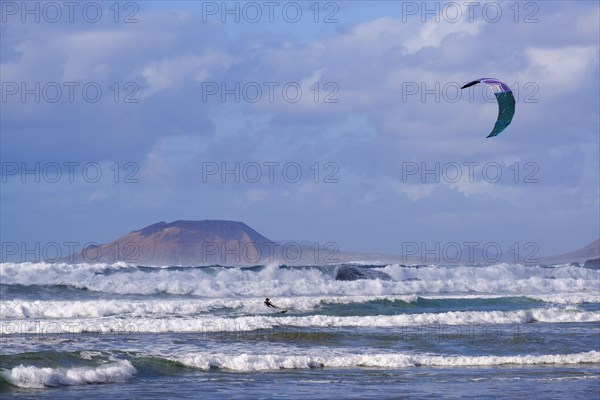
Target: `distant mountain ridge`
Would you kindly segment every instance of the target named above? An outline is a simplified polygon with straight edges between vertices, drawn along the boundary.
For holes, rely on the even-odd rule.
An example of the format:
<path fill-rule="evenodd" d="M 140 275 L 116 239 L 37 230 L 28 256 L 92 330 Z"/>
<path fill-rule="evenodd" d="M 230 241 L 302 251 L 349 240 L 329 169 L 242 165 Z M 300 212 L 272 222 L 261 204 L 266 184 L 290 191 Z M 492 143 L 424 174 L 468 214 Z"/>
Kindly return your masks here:
<path fill-rule="evenodd" d="M 596 259 L 600 257 L 600 239 L 598 239 L 593 242 L 581 248 L 564 254 L 546 257 L 542 257 L 541 260 L 543 263 L 552 264 L 561 263 L 576 262 L 583 263 L 588 260 L 592 259 Z"/>

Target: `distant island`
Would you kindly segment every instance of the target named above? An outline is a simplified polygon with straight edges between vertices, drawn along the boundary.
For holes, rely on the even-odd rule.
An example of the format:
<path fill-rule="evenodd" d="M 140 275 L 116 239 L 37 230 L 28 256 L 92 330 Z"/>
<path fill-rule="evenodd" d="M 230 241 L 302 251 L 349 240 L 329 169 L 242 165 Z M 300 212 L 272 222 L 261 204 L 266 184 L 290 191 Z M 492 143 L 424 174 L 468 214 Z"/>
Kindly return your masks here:
<path fill-rule="evenodd" d="M 151 265 L 244 264 L 258 263 L 270 256 L 274 259 L 274 250 L 276 243 L 263 236 L 242 222 L 214 220 L 194 221 L 184 221 L 180 220 L 169 223 L 162 221 L 131 232 L 120 238 L 108 243 L 76 253 L 73 257 L 73 262 L 116 262 L 120 261 Z"/>
<path fill-rule="evenodd" d="M 131 232 L 120 238 L 108 243 L 98 246 L 89 247 L 70 256 L 68 260 L 62 260 L 70 263 L 103 262 L 108 263 L 123 262 L 157 266 L 196 265 L 254 265 L 275 262 L 287 264 L 314 264 L 335 263 L 341 261 L 350 261 L 348 257 L 353 258 L 352 253 L 344 253 L 344 259 L 338 259 L 338 249 L 325 246 L 311 245 L 304 242 L 275 242 L 258 233 L 243 222 L 220 220 L 187 221 L 180 220 L 169 223 L 162 221 Z"/>
<path fill-rule="evenodd" d="M 318 243 L 270 240 L 241 221 L 210 220 L 192 221 L 180 220 L 169 223 L 162 221 L 131 232 L 120 238 L 105 244 L 86 248 L 62 260 L 63 262 L 76 263 L 102 262 L 107 263 L 123 262 L 141 265 L 166 266 L 215 265 L 255 265 L 273 262 L 290 265 L 299 265 L 334 264 L 356 262 L 387 264 L 391 263 L 415 265 L 440 263 L 432 259 L 425 259 L 408 246 L 405 254 L 356 253 L 340 250 L 335 243 Z M 545 264 L 568 263 L 572 262 L 594 264 L 600 256 L 600 239 L 579 250 L 556 256 L 540 258 L 538 263 Z M 485 263 L 490 261 L 477 257 L 466 258 L 469 254 L 481 252 L 481 248 L 462 249 L 458 248 L 447 253 L 441 263 Z M 506 253 L 500 261 L 511 262 L 515 255 Z"/>

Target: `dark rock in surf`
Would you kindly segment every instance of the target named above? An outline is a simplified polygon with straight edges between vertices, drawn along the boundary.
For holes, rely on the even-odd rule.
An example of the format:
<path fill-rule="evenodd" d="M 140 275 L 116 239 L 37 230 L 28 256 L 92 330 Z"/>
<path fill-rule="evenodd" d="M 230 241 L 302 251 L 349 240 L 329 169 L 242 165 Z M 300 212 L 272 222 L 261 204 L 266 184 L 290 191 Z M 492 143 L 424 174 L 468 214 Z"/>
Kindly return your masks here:
<path fill-rule="evenodd" d="M 369 268 L 345 265 L 338 268 L 336 273 L 335 280 L 344 281 L 352 281 L 364 279 L 379 279 L 388 281 L 393 279 L 389 275 L 385 273 L 380 271 L 376 271 Z"/>

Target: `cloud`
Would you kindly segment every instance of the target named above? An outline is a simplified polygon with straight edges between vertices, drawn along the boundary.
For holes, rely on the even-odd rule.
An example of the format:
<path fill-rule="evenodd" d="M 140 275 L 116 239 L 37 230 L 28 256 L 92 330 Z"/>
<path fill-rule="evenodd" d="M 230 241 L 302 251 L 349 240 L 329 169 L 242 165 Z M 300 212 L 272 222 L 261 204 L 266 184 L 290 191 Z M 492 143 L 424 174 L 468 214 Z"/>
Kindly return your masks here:
<path fill-rule="evenodd" d="M 534 77 L 545 92 L 555 95 L 559 95 L 564 91 L 576 92 L 580 92 L 580 87 L 586 85 L 589 74 L 598 69 L 598 55 L 600 50 L 598 46 L 566 46 L 568 47 L 553 48 L 549 47 L 545 48 L 533 47 L 525 50 L 529 65 L 521 76 Z"/>
<path fill-rule="evenodd" d="M 366 52 L 383 54 L 387 51 L 395 48 L 402 49 L 402 55 L 411 55 L 428 48 L 438 48 L 447 37 L 454 36 L 478 36 L 483 22 L 469 22 L 467 13 L 460 20 L 452 22 L 446 20 L 438 21 L 431 19 L 422 22 L 417 19 L 411 19 L 407 21 L 402 18 L 385 17 L 358 24 L 350 30 L 350 32 L 333 39 L 346 49 L 354 49 L 362 53 Z"/>
<path fill-rule="evenodd" d="M 65 81 L 94 80 L 104 80 L 110 78 L 114 73 L 115 66 L 119 70 L 119 63 L 114 63 L 114 60 L 118 60 L 123 57 L 133 48 L 149 42 L 147 38 L 136 32 L 121 31 L 97 30 L 86 32 L 78 32 L 74 34 L 66 34 L 58 36 L 52 45 L 56 50 L 64 54 L 63 72 L 61 79 Z"/>
<path fill-rule="evenodd" d="M 433 191 L 438 187 L 438 185 L 430 184 L 412 184 L 402 183 L 396 182 L 395 186 L 398 192 L 407 197 L 410 201 L 415 202 L 426 198 L 432 195 Z"/>
<path fill-rule="evenodd" d="M 436 23 L 433 19 L 423 24 L 417 35 L 410 38 L 404 41 L 404 45 L 405 49 L 404 54 L 413 54 L 425 48 L 438 48 L 446 38 L 451 35 L 457 35 L 462 36 L 467 35 L 476 36 L 479 34 L 482 22 L 469 22 L 466 15 L 460 22 L 453 22 L 445 21 Z"/>
<path fill-rule="evenodd" d="M 253 189 L 248 191 L 247 190 L 245 198 L 248 202 L 253 203 L 261 202 L 267 198 L 269 194 L 266 190 L 258 189 Z"/>
<path fill-rule="evenodd" d="M 143 92 L 143 97 L 148 97 L 168 89 L 180 87 L 185 81 L 190 80 L 194 82 L 202 82 L 211 76 L 211 72 L 217 69 L 225 69 L 229 67 L 235 59 L 233 57 L 223 54 L 208 52 L 200 56 L 189 54 L 179 57 L 167 59 L 160 61 L 151 63 L 137 71 L 137 75 L 141 75 L 146 81 L 147 87 Z"/>

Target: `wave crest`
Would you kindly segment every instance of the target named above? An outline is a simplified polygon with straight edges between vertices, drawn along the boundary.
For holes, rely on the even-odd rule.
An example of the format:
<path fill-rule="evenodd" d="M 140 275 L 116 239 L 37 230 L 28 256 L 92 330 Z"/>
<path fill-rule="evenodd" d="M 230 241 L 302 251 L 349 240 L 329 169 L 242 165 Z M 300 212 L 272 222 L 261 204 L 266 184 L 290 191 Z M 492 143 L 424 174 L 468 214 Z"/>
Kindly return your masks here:
<path fill-rule="evenodd" d="M 60 386 L 68 386 L 103 383 L 122 382 L 131 378 L 137 371 L 128 360 L 120 360 L 112 363 L 93 368 L 86 368 L 82 367 L 72 368 L 43 368 L 32 366 L 27 366 L 21 365 L 8 370 L 0 370 L 0 377 L 11 384 L 15 386 L 27 388 L 38 388 Z"/>

